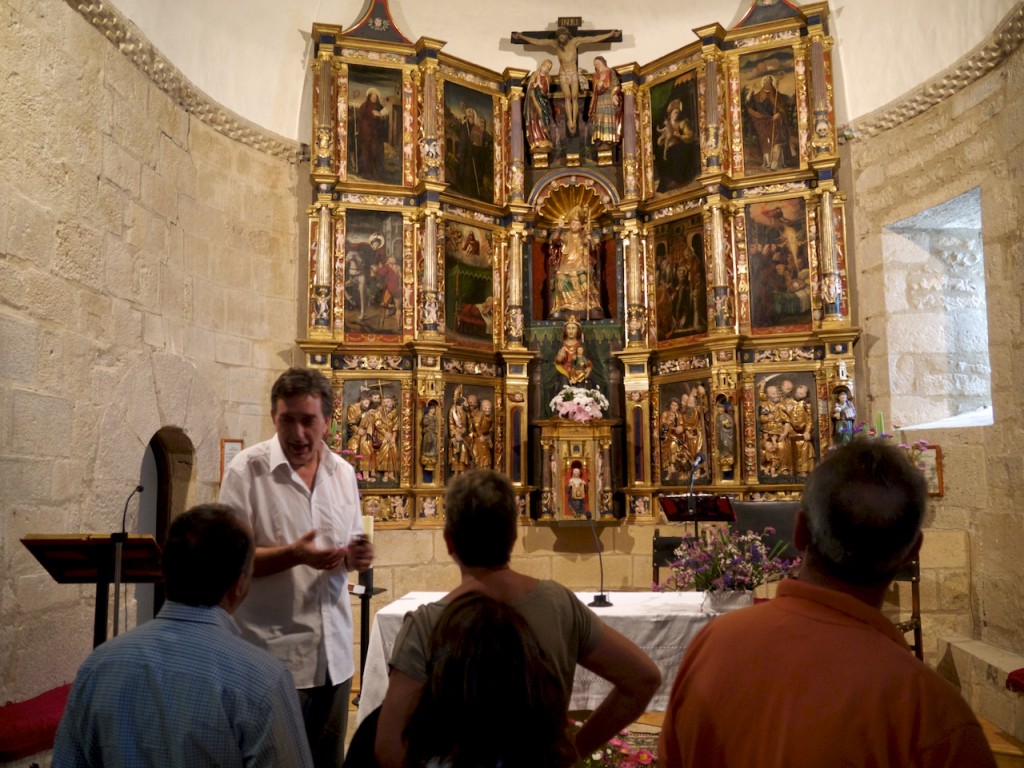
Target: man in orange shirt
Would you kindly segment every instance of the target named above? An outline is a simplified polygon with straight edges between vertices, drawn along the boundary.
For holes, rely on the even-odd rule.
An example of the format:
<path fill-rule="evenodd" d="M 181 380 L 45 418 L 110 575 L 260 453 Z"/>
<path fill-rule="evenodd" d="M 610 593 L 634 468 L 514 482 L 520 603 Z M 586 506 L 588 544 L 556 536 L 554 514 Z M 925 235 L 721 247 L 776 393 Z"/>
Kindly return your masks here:
<path fill-rule="evenodd" d="M 925 479 L 900 449 L 876 441 L 856 440 L 834 451 L 809 477 L 797 515 L 794 542 L 804 557 L 799 578 L 782 581 L 775 600 L 714 619 L 688 647 L 672 690 L 659 746 L 659 764 L 664 768 L 691 766 L 818 768 L 828 765 L 872 766 L 950 766 L 995 767 L 995 763 L 978 722 L 958 691 L 910 653 L 901 632 L 880 612 L 883 596 L 901 565 L 917 557 L 922 539 L 920 528 L 926 502 Z"/>

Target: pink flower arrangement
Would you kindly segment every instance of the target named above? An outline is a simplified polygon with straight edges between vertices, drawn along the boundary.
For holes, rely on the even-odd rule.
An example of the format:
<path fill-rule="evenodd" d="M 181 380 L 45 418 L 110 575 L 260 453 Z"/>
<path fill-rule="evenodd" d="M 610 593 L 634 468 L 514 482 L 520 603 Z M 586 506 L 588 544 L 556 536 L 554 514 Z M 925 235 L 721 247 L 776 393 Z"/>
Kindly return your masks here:
<path fill-rule="evenodd" d="M 797 569 L 800 559 L 784 560 L 779 556 L 785 548 L 785 542 L 780 541 L 769 551 L 762 537 L 776 533 L 770 526 L 761 533 L 750 531 L 741 533 L 727 527 L 719 527 L 696 537 L 687 535 L 675 552 L 678 559 L 670 565 L 671 573 L 660 585 L 654 585 L 655 591 L 702 591 L 707 592 L 752 590 L 761 585 L 782 578 Z"/>
<path fill-rule="evenodd" d="M 550 402 L 549 407 L 559 417 L 582 422 L 601 417 L 608 408 L 609 403 L 605 396 L 597 389 L 588 389 L 566 385 Z"/>
<path fill-rule="evenodd" d="M 586 768 L 637 768 L 656 765 L 656 756 L 650 749 L 635 746 L 629 742 L 629 732 L 624 730 L 619 735 L 608 742 L 590 755 L 583 757 L 577 765 Z M 574 724 L 579 728 L 579 723 Z"/>
<path fill-rule="evenodd" d="M 906 443 L 901 426 L 894 424 L 894 428 L 897 432 L 898 443 L 897 447 L 905 452 L 913 465 L 923 472 L 927 470 L 921 457 L 923 453 L 932 447 L 926 439 L 920 439 L 910 443 Z M 889 440 L 895 437 L 882 431 L 881 426 L 877 428 L 862 421 L 853 431 L 854 437 L 876 438 L 882 440 Z M 882 423 L 883 418 L 879 417 L 878 424 Z"/>

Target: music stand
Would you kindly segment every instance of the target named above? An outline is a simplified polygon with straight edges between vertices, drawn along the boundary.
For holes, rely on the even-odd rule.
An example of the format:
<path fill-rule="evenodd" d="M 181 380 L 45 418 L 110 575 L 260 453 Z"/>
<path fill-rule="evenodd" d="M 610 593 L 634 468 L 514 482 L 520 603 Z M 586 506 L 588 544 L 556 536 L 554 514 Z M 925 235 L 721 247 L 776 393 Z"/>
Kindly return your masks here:
<path fill-rule="evenodd" d="M 20 540 L 58 584 L 86 584 L 93 583 L 97 585 L 93 636 L 94 648 L 106 640 L 110 585 L 115 579 L 115 537 L 122 534 L 30 534 Z M 120 577 L 120 583 L 154 583 L 163 580 L 160 564 L 161 550 L 154 537 L 149 535 L 126 535 L 122 543 Z"/>
<path fill-rule="evenodd" d="M 698 536 L 698 522 L 734 522 L 736 518 L 731 499 L 723 495 L 700 493 L 698 494 L 674 494 L 662 495 L 658 497 L 663 511 L 670 522 L 692 522 L 694 526 L 694 536 Z"/>

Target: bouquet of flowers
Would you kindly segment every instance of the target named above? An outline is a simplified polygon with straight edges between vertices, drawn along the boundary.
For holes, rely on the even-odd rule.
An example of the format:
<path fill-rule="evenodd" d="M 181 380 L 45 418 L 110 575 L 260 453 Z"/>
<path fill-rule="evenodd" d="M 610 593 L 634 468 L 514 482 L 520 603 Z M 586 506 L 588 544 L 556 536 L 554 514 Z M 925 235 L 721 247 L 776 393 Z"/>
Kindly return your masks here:
<path fill-rule="evenodd" d="M 671 573 L 662 584 L 654 586 L 658 591 L 702 591 L 707 592 L 752 590 L 761 585 L 782 578 L 795 570 L 800 562 L 799 558 L 784 561 L 780 555 L 786 544 L 781 540 L 769 551 L 763 539 L 764 535 L 772 535 L 776 532 L 770 526 L 761 533 L 750 531 L 740 533 L 725 526 L 700 535 L 684 537 L 680 547 L 675 550 L 678 560 L 670 565 Z"/>
<path fill-rule="evenodd" d="M 629 732 L 624 730 L 616 737 L 612 739 L 599 749 L 590 755 L 583 757 L 577 765 L 586 768 L 638 768 L 642 766 L 655 766 L 656 758 L 652 750 L 630 743 Z M 575 723 L 576 728 L 581 724 Z"/>
<path fill-rule="evenodd" d="M 926 467 L 921 458 L 922 454 L 931 447 L 927 439 L 920 439 L 908 444 L 899 425 L 894 424 L 894 428 L 898 433 L 896 437 L 898 441 L 897 447 L 905 452 L 913 465 L 924 473 Z M 882 416 L 879 415 L 876 426 L 863 422 L 859 423 L 852 432 L 854 438 L 875 438 L 887 441 L 895 437 L 883 431 L 884 424 Z"/>
<path fill-rule="evenodd" d="M 557 416 L 576 421 L 584 422 L 596 418 L 600 418 L 609 407 L 609 403 L 605 396 L 598 390 L 593 388 L 589 389 L 566 384 L 550 402 L 549 407 Z"/>

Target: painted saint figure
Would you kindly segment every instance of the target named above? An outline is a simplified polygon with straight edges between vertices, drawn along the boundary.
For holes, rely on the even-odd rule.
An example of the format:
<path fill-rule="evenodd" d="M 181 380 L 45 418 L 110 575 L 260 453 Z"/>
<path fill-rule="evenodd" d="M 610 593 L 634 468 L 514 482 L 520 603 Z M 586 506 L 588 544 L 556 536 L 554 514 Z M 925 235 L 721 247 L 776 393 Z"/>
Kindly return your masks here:
<path fill-rule="evenodd" d="M 705 436 L 704 429 L 705 415 L 707 408 L 706 393 L 703 385 L 698 385 L 681 399 L 680 421 L 682 427 L 683 459 L 685 468 L 688 472 L 693 466 L 698 454 L 705 453 Z M 695 476 L 699 478 L 707 475 L 707 467 L 702 464 L 697 467 Z"/>
<path fill-rule="evenodd" d="M 723 471 L 731 471 L 735 463 L 735 450 L 736 446 L 735 435 L 735 420 L 731 412 L 731 404 L 726 401 L 719 401 L 716 406 L 717 411 L 715 420 L 716 430 L 716 447 L 718 455 L 718 462 Z"/>
<path fill-rule="evenodd" d="M 850 442 L 853 436 L 854 424 L 856 417 L 856 407 L 849 397 L 848 391 L 844 389 L 839 389 L 836 394 L 836 402 L 833 408 L 832 418 L 834 425 L 833 433 L 836 445 L 842 445 Z"/>
<path fill-rule="evenodd" d="M 550 59 L 543 60 L 537 70 L 528 78 L 525 89 L 525 100 L 526 134 L 530 147 L 534 152 L 550 150 L 553 145 L 553 111 L 550 96 L 550 72 L 553 64 Z"/>
<path fill-rule="evenodd" d="M 593 239 L 589 229 L 589 217 L 581 205 L 571 210 L 568 232 L 563 232 L 562 226 L 557 230 L 551 244 L 550 266 L 551 304 L 550 319 L 560 319 L 570 312 L 579 313 L 586 319 L 601 319 L 604 314 L 600 304 L 600 293 L 596 268 L 596 260 L 592 253 Z"/>
<path fill-rule="evenodd" d="M 399 427 L 399 415 L 395 407 L 395 402 L 393 397 L 389 395 L 382 398 L 382 404 L 376 415 L 374 423 L 374 444 L 376 451 L 376 469 L 381 475 L 381 482 L 397 482 L 399 470 L 399 454 L 397 442 Z"/>
<path fill-rule="evenodd" d="M 449 411 L 448 419 L 449 466 L 453 475 L 463 472 L 470 467 L 470 457 L 467 437 L 469 430 L 468 416 L 466 409 L 461 384 L 456 389 L 454 394 L 453 403 Z"/>
<path fill-rule="evenodd" d="M 356 132 L 358 147 L 358 172 L 360 176 L 374 180 L 381 180 L 385 174 L 384 159 L 384 148 L 390 117 L 390 107 L 381 103 L 379 90 L 371 87 L 367 91 L 365 101 L 358 107 Z"/>
<path fill-rule="evenodd" d="M 771 75 L 764 75 L 759 89 L 748 96 L 746 104 L 746 110 L 753 124 L 763 169 L 773 171 L 792 166 L 794 162 L 790 141 L 790 109 L 793 103 L 792 97 L 782 93 L 777 89 L 776 78 Z"/>
<path fill-rule="evenodd" d="M 470 107 L 465 110 L 462 120 L 459 125 L 459 145 L 458 153 L 460 174 L 460 191 L 467 195 L 480 199 L 483 191 L 482 180 L 483 168 L 480 162 L 481 149 L 484 144 L 484 135 L 483 128 L 477 124 L 477 115 L 476 110 Z"/>
<path fill-rule="evenodd" d="M 620 80 L 616 72 L 607 65 L 606 59 L 602 56 L 594 58 L 593 94 L 590 106 L 589 123 L 591 142 L 595 144 L 606 145 L 617 143 L 621 139 L 622 123 L 622 101 Z"/>
<path fill-rule="evenodd" d="M 586 507 L 587 484 L 582 476 L 580 466 L 572 466 L 571 476 L 567 483 L 567 490 L 568 504 L 574 518 L 585 517 L 590 520 L 591 514 Z"/>
<path fill-rule="evenodd" d="M 789 461 L 799 478 L 803 478 L 813 470 L 815 462 L 813 436 L 814 419 L 812 406 L 808 398 L 809 391 L 807 385 L 801 384 L 796 386 L 791 398 L 785 402 L 785 407 L 788 426 L 787 437 L 790 456 Z"/>
<path fill-rule="evenodd" d="M 679 398 L 673 396 L 669 403 L 669 407 L 660 414 L 660 439 L 662 476 L 664 482 L 673 482 L 678 480 L 681 472 L 684 453 L 683 430 Z"/>
<path fill-rule="evenodd" d="M 425 470 L 433 471 L 436 467 L 438 452 L 438 443 L 437 432 L 438 428 L 437 403 L 431 400 L 427 405 L 421 421 L 420 463 Z"/>
<path fill-rule="evenodd" d="M 479 407 L 473 410 L 471 414 L 471 450 L 473 466 L 477 468 L 492 468 L 493 460 L 493 409 L 492 400 L 484 399 L 479 402 Z"/>
<path fill-rule="evenodd" d="M 658 157 L 662 170 L 658 187 L 659 192 L 667 191 L 686 185 L 699 171 L 699 146 L 697 142 L 697 135 L 691 122 L 683 113 L 683 102 L 679 99 L 673 99 L 666 107 L 664 120 L 659 124 L 657 137 Z"/>
<path fill-rule="evenodd" d="M 583 343 L 583 329 L 575 316 L 570 315 L 565 322 L 562 336 L 563 342 L 553 360 L 556 371 L 563 377 L 566 383 L 575 386 L 581 385 L 588 378 L 593 368 L 592 364 L 585 354 Z"/>

